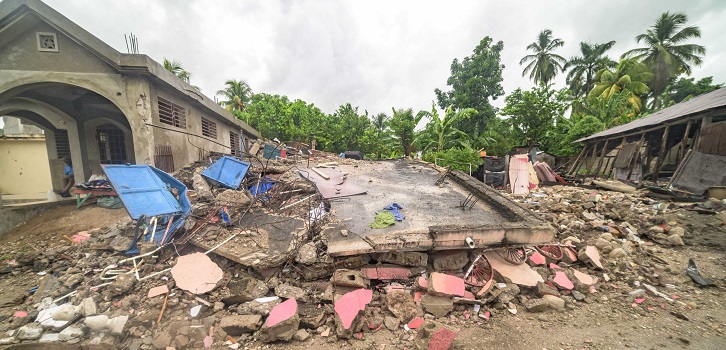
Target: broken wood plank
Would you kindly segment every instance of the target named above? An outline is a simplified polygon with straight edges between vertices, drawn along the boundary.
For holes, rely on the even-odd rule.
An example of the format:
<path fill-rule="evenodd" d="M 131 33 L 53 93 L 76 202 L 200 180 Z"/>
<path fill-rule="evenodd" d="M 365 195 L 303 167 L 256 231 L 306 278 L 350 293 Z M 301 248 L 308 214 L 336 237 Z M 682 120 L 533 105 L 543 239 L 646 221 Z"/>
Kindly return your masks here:
<path fill-rule="evenodd" d="M 312 170 L 321 177 L 326 180 L 329 180 L 330 178 L 329 176 L 323 173 L 315 168 L 311 168 L 311 170 Z"/>

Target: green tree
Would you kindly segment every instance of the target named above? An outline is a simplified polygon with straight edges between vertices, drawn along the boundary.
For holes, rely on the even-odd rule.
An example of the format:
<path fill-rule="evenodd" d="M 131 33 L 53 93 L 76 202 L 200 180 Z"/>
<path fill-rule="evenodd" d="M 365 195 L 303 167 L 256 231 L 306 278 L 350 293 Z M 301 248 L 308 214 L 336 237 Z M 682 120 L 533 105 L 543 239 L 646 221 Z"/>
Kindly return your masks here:
<path fill-rule="evenodd" d="M 414 115 L 412 109 L 398 109 L 392 108 L 393 114 L 392 118 L 389 121 L 389 126 L 393 132 L 394 137 L 398 140 L 405 156 L 409 157 L 413 149 L 414 131 L 419 122 L 427 114 L 424 112 L 420 112 Z"/>
<path fill-rule="evenodd" d="M 633 59 L 622 59 L 614 70 L 606 68 L 601 70 L 597 73 L 595 78 L 597 82 L 595 87 L 589 93 L 588 98 L 601 98 L 608 99 L 611 95 L 620 94 L 627 97 L 627 102 L 637 114 L 642 108 L 642 102 L 641 97 L 647 94 L 649 90 L 647 83 L 652 79 L 653 75 L 648 69 L 646 65 Z"/>
<path fill-rule="evenodd" d="M 519 142 L 531 145 L 541 142 L 547 133 L 553 126 L 556 119 L 562 117 L 569 106 L 569 90 L 565 89 L 559 90 L 552 89 L 551 85 L 540 85 L 531 90 L 525 91 L 518 89 L 505 98 L 506 105 L 502 110 L 502 114 L 508 117 L 508 122 L 512 127 L 513 135 L 516 139 Z"/>
<path fill-rule="evenodd" d="M 340 106 L 332 115 L 328 116 L 325 129 L 328 134 L 329 142 L 325 145 L 326 149 L 337 153 L 352 150 L 360 150 L 360 139 L 364 134 L 367 128 L 372 124 L 366 112 L 362 115 L 358 113 L 358 107 L 354 107 L 349 103 Z"/>
<path fill-rule="evenodd" d="M 669 79 L 684 73 L 689 76 L 692 70 L 690 65 L 699 65 L 703 62 L 701 57 L 706 51 L 704 47 L 700 45 L 684 43 L 692 38 L 700 38 L 701 34 L 700 29 L 696 26 L 690 26 L 684 27 L 687 21 L 687 15 L 680 13 L 673 13 L 665 12 L 656 21 L 644 34 L 639 34 L 636 38 L 638 44 L 642 42 L 647 46 L 627 51 L 622 57 L 640 59 L 650 68 L 653 75 L 650 85 L 653 96 L 652 109 L 657 109 L 661 102 L 659 97 L 664 92 Z"/>
<path fill-rule="evenodd" d="M 708 77 L 695 81 L 695 78 L 684 78 L 682 77 L 669 83 L 665 93 L 663 107 L 684 101 L 696 96 L 713 91 L 722 87 L 724 84 L 713 84 L 713 77 Z"/>
<path fill-rule="evenodd" d="M 178 77 L 184 81 L 188 83 L 190 82 L 191 73 L 183 68 L 181 63 L 176 60 L 171 60 L 171 61 L 164 57 L 163 62 L 164 68 L 174 74 Z"/>
<path fill-rule="evenodd" d="M 249 85 L 245 80 L 235 80 L 233 79 L 225 81 L 225 88 L 217 91 L 216 95 L 226 99 L 219 102 L 222 106 L 229 110 L 237 110 L 242 111 L 252 98 L 253 94 L 252 90 Z"/>
<path fill-rule="evenodd" d="M 567 81 L 574 96 L 577 97 L 588 94 L 594 86 L 596 73 L 601 70 L 607 68 L 613 68 L 618 64 L 604 54 L 615 44 L 615 40 L 601 44 L 593 44 L 585 42 L 580 43 L 581 56 L 571 57 L 569 61 L 564 65 L 563 70 L 571 69 L 567 75 Z"/>
<path fill-rule="evenodd" d="M 523 71 L 522 77 L 529 74 L 529 78 L 533 80 L 536 84 L 545 85 L 549 84 L 560 71 L 565 71 L 563 66 L 568 61 L 561 56 L 554 53 L 554 50 L 563 46 L 565 42 L 558 38 L 553 39 L 551 30 L 546 29 L 538 34 L 537 41 L 531 43 L 527 46 L 527 50 L 533 51 L 534 54 L 527 55 L 522 58 L 518 64 L 522 65 L 525 63 L 530 62 Z"/>
<path fill-rule="evenodd" d="M 627 123 L 637 118 L 640 114 L 634 107 L 630 101 L 632 94 L 627 91 L 612 94 L 607 97 L 596 97 L 573 101 L 572 106 L 572 114 L 582 117 L 587 116 L 592 116 L 596 118 L 608 127 Z"/>
<path fill-rule="evenodd" d="M 469 173 L 470 169 L 474 173 L 482 162 L 482 160 L 477 151 L 467 147 L 465 148 L 452 148 L 441 151 L 424 153 L 422 159 L 431 163 L 438 163 L 439 166 L 447 167 Z"/>
<path fill-rule="evenodd" d="M 439 89 L 435 89 L 438 104 L 444 111 L 450 107 L 456 110 L 471 108 L 479 112 L 475 117 L 462 120 L 456 124 L 457 128 L 469 134 L 477 135 L 486 129 L 488 123 L 496 117 L 496 109 L 490 104 L 490 99 L 494 100 L 505 94 L 501 84 L 502 80 L 502 71 L 505 67 L 500 63 L 503 44 L 500 40 L 495 45 L 490 37 L 484 37 L 473 51 L 473 54 L 460 61 L 455 58 L 450 67 L 450 76 L 447 80 L 447 84 L 451 89 L 445 92 Z"/>
<path fill-rule="evenodd" d="M 454 126 L 462 119 L 470 118 L 478 113 L 475 109 L 469 108 L 458 111 L 454 111 L 451 107 L 447 109 L 443 118 L 440 117 L 432 101 L 432 108 L 431 112 L 423 112 L 422 114 L 430 119 L 423 130 L 414 138 L 414 143 L 423 152 L 432 151 L 441 151 L 448 148 L 457 147 L 463 148 L 470 147 L 469 136 Z"/>
<path fill-rule="evenodd" d="M 487 129 L 476 137 L 473 141 L 473 145 L 475 149 L 480 149 L 486 151 L 488 155 L 505 156 L 515 145 L 514 137 L 512 135 L 512 129 L 508 122 L 499 118 L 495 118 L 488 124 Z"/>

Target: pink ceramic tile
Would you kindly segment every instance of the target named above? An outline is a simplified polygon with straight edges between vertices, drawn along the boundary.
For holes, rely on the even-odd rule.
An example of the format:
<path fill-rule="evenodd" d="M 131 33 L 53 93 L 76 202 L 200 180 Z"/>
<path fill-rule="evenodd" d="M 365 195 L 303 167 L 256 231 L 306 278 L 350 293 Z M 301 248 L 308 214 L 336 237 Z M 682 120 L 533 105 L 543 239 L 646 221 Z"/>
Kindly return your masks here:
<path fill-rule="evenodd" d="M 267 319 L 266 327 L 271 327 L 292 317 L 297 313 L 297 303 L 295 299 L 291 298 L 286 301 L 279 304 L 273 307 Z"/>
<path fill-rule="evenodd" d="M 372 298 L 372 290 L 364 289 L 360 289 L 347 293 L 335 302 L 334 309 L 342 321 L 344 329 L 349 329 L 351 326 L 353 321 L 360 311 L 364 310 L 367 304 L 371 302 Z"/>

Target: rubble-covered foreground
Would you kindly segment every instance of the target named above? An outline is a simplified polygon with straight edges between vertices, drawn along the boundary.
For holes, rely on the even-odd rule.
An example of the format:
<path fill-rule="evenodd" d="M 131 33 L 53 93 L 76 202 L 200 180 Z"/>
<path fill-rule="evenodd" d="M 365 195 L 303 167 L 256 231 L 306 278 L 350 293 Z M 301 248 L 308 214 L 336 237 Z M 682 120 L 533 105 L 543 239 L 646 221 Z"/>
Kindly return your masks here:
<path fill-rule="evenodd" d="M 610 326 L 625 339 L 633 329 L 619 329 L 620 323 L 657 333 L 654 325 L 683 325 L 683 334 L 675 334 L 666 347 L 688 346 L 689 342 L 723 348 L 725 331 L 723 297 L 726 214 L 720 201 L 708 201 L 695 208 L 693 203 L 666 203 L 637 194 L 561 186 L 537 188 L 526 197 L 511 198 L 540 215 L 557 229 L 557 242 L 537 247 L 509 247 L 440 251 L 396 251 L 334 259 L 326 254 L 325 227 L 341 220 L 333 211 L 325 215 L 313 211 L 327 203 L 314 196 L 316 188 L 296 175 L 293 163 L 252 164 L 251 172 L 272 176 L 279 187 L 262 197 L 251 196 L 249 190 L 227 190 L 210 187 L 198 174 L 202 165 L 180 170 L 175 176 L 194 189 L 192 217 L 175 243 L 155 252 L 153 245 L 140 245 L 141 253 L 154 252 L 134 262 L 122 262 L 135 232 L 134 223 L 123 219 L 118 225 L 90 231 L 90 238 L 71 243 L 74 232 L 53 232 L 54 239 L 23 247 L 4 243 L 0 249 L 4 261 L 0 271 L 0 342 L 1 346 L 39 343 L 96 344 L 111 349 L 150 349 L 296 347 L 383 349 L 440 349 L 543 344 L 526 336 L 535 333 L 533 322 L 540 323 L 552 337 L 575 321 L 606 334 Z M 623 348 L 625 342 L 593 343 L 594 334 L 585 334 L 576 345 L 554 340 L 559 348 Z M 219 208 L 226 208 L 231 224 L 220 218 Z M 685 272 L 689 257 L 699 270 Z M 367 161 L 336 160 L 366 167 Z M 27 289 L 10 288 L 12 284 L 34 286 Z"/>

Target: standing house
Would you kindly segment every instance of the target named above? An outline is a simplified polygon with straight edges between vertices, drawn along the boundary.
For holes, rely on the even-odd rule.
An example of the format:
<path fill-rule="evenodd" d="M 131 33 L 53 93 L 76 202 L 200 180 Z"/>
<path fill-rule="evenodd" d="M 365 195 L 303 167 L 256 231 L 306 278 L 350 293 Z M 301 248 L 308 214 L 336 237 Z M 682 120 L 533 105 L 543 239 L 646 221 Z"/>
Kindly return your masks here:
<path fill-rule="evenodd" d="M 85 181 L 91 174 L 100 173 L 100 164 L 149 164 L 169 172 L 190 162 L 202 159 L 211 151 L 238 155 L 248 139 L 259 137 L 257 132 L 146 55 L 120 53 L 39 0 L 5 0 L 0 3 L 0 116 L 13 116 L 44 130 L 53 189 L 60 189 L 64 156 L 71 155 L 77 181 Z"/>
<path fill-rule="evenodd" d="M 722 88 L 674 105 L 637 120 L 589 136 L 576 141 L 584 143 L 583 149 L 569 170 L 568 176 L 583 175 L 587 177 L 613 177 L 620 180 L 648 181 L 667 186 L 685 193 L 701 195 L 711 186 L 726 186 L 726 88 Z"/>

